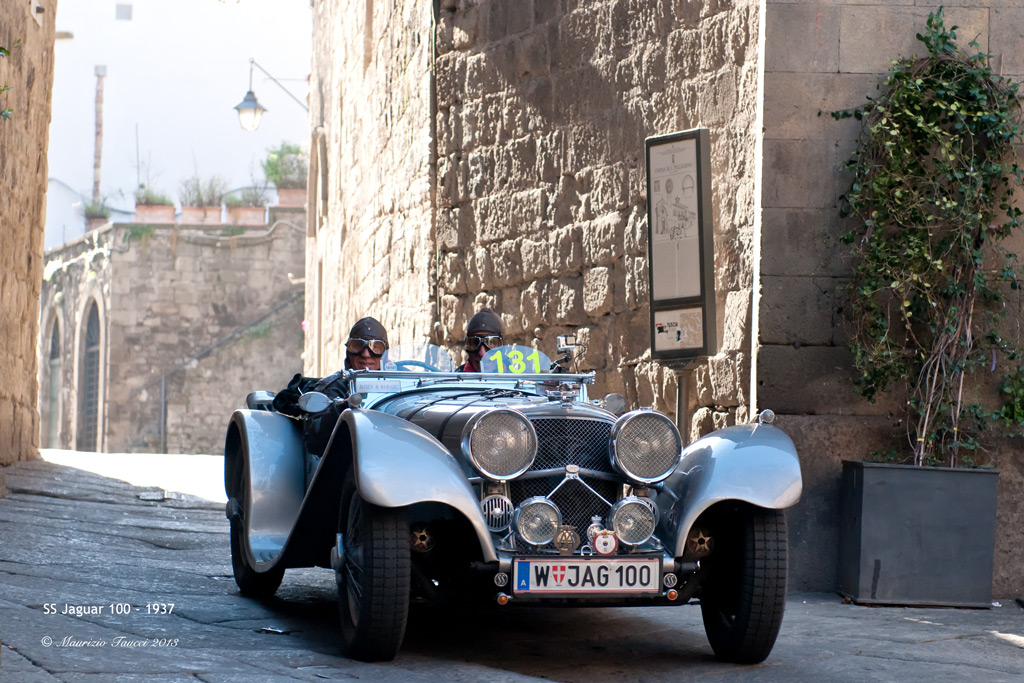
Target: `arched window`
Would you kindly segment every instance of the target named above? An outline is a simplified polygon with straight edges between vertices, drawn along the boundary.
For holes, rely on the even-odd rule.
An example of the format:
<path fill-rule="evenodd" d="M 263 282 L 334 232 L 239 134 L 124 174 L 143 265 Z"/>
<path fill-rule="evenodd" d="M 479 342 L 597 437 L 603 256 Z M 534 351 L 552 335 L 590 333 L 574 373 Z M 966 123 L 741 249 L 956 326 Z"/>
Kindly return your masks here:
<path fill-rule="evenodd" d="M 100 331 L 99 318 L 96 302 L 91 302 L 87 313 L 81 367 L 79 414 L 79 425 L 77 449 L 83 451 L 97 451 L 99 392 L 100 345 Z"/>
<path fill-rule="evenodd" d="M 47 409 L 46 418 L 45 443 L 47 448 L 60 448 L 59 434 L 60 430 L 60 396 L 61 374 L 61 355 L 59 326 L 55 320 L 52 326 L 48 359 L 47 398 L 46 403 Z"/>

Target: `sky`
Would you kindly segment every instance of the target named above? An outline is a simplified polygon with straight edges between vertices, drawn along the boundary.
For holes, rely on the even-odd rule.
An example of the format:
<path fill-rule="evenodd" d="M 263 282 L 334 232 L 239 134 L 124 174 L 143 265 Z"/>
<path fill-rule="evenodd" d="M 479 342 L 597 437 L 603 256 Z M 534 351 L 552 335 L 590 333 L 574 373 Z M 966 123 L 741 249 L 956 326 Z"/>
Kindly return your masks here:
<path fill-rule="evenodd" d="M 180 181 L 196 173 L 201 177 L 221 175 L 232 189 L 264 181 L 259 164 L 267 149 L 286 141 L 308 146 L 306 111 L 257 68 L 251 84 L 258 100 L 267 110 L 257 132 L 242 131 L 234 108 L 249 89 L 250 57 L 304 103 L 311 66 L 311 12 L 309 0 L 69 0 L 57 3 L 57 32 L 48 161 L 51 191 L 48 198 L 47 248 L 54 246 L 54 236 L 74 238 L 81 213 L 79 194 L 91 198 L 95 141 L 96 65 L 105 65 L 101 193 L 112 208 L 133 211 L 135 189 L 139 181 L 177 201 Z M 117 19 L 118 6 L 130 6 L 131 20 Z M 71 32 L 72 38 L 59 38 L 61 32 Z"/>

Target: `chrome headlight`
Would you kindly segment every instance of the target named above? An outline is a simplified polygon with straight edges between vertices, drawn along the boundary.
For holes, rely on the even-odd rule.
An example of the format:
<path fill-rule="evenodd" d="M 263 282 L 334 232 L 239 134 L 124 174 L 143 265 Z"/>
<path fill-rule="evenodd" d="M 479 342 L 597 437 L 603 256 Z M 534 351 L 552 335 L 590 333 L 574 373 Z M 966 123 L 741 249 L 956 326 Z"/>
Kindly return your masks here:
<path fill-rule="evenodd" d="M 680 461 L 682 453 L 682 440 L 673 422 L 665 415 L 652 411 L 632 411 L 620 417 L 613 427 L 611 435 L 611 459 L 616 468 L 636 483 L 648 484 L 657 482 L 667 477 Z"/>
<path fill-rule="evenodd" d="M 473 465 L 487 478 L 498 481 L 505 481 L 521 475 L 532 465 L 537 452 L 538 440 L 533 426 L 528 419 L 516 411 L 509 409 L 499 409 L 486 412 L 468 423 L 463 435 L 463 446 Z"/>
<path fill-rule="evenodd" d="M 654 533 L 657 522 L 656 510 L 651 502 L 644 499 L 630 496 L 623 499 L 614 504 L 608 514 L 608 525 L 622 543 L 633 546 L 642 544 L 649 540 Z"/>
<path fill-rule="evenodd" d="M 536 496 L 523 501 L 516 510 L 513 522 L 517 533 L 528 544 L 539 547 L 550 543 L 554 538 L 561 524 L 561 514 L 556 505 L 543 496 Z"/>

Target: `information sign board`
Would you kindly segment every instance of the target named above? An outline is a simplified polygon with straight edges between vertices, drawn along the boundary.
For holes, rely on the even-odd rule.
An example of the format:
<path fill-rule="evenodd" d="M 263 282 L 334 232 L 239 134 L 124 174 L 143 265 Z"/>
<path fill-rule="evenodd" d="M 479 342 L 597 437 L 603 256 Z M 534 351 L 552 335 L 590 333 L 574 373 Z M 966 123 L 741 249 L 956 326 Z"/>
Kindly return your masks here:
<path fill-rule="evenodd" d="M 652 357 L 659 360 L 686 359 L 713 354 L 717 351 L 714 281 L 713 232 L 711 208 L 710 137 L 708 129 L 695 129 L 646 139 L 645 143 L 648 199 L 648 220 L 650 323 Z"/>

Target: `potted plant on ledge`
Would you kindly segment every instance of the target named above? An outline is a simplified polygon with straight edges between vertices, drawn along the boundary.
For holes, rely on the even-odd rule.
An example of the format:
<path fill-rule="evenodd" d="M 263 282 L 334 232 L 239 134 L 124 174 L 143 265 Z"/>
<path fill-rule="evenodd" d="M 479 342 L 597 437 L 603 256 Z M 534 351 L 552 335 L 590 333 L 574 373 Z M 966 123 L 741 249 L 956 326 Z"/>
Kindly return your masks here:
<path fill-rule="evenodd" d="M 135 193 L 135 223 L 175 223 L 175 209 L 173 201 L 165 195 L 143 185 Z"/>
<path fill-rule="evenodd" d="M 201 179 L 197 174 L 182 181 L 179 191 L 179 196 L 182 206 L 181 223 L 200 224 L 221 224 L 221 206 L 227 187 L 226 181 L 218 176 L 213 176 L 207 179 Z"/>
<path fill-rule="evenodd" d="M 279 148 L 272 148 L 268 149 L 267 157 L 261 163 L 262 169 L 268 181 L 275 185 L 278 195 L 278 205 L 285 207 L 304 207 L 306 202 L 307 172 L 307 159 L 298 145 L 282 142 Z"/>
<path fill-rule="evenodd" d="M 986 55 L 966 53 L 955 44 L 955 28 L 945 29 L 941 10 L 928 17 L 926 33 L 917 36 L 927 50 L 926 56 L 895 61 L 877 97 L 862 109 L 835 113 L 836 118 L 852 116 L 863 120 L 863 130 L 848 168 L 855 174 L 842 211 L 859 222 L 844 238 L 854 257 L 847 312 L 858 388 L 869 401 L 888 394 L 906 440 L 905 445 L 875 456 L 887 462 L 844 461 L 841 487 L 840 592 L 860 603 L 990 606 L 995 535 L 997 471 L 985 468 L 988 441 L 1016 418 L 1000 405 L 992 370 L 1006 368 L 1021 395 L 1020 351 L 1006 340 L 1003 299 L 1018 287 L 1016 258 L 1001 246 L 1022 225 L 1011 195 L 1024 181 L 1013 150 L 1021 141 L 1018 86 L 993 74 Z"/>
<path fill-rule="evenodd" d="M 228 222 L 237 225 L 261 225 L 266 223 L 266 208 L 267 201 L 265 188 L 253 185 L 225 195 L 224 200 L 227 208 Z"/>
<path fill-rule="evenodd" d="M 105 200 L 91 201 L 83 207 L 83 213 L 86 220 L 86 230 L 91 231 L 103 226 L 109 221 L 111 214 L 111 210 L 106 204 Z"/>

